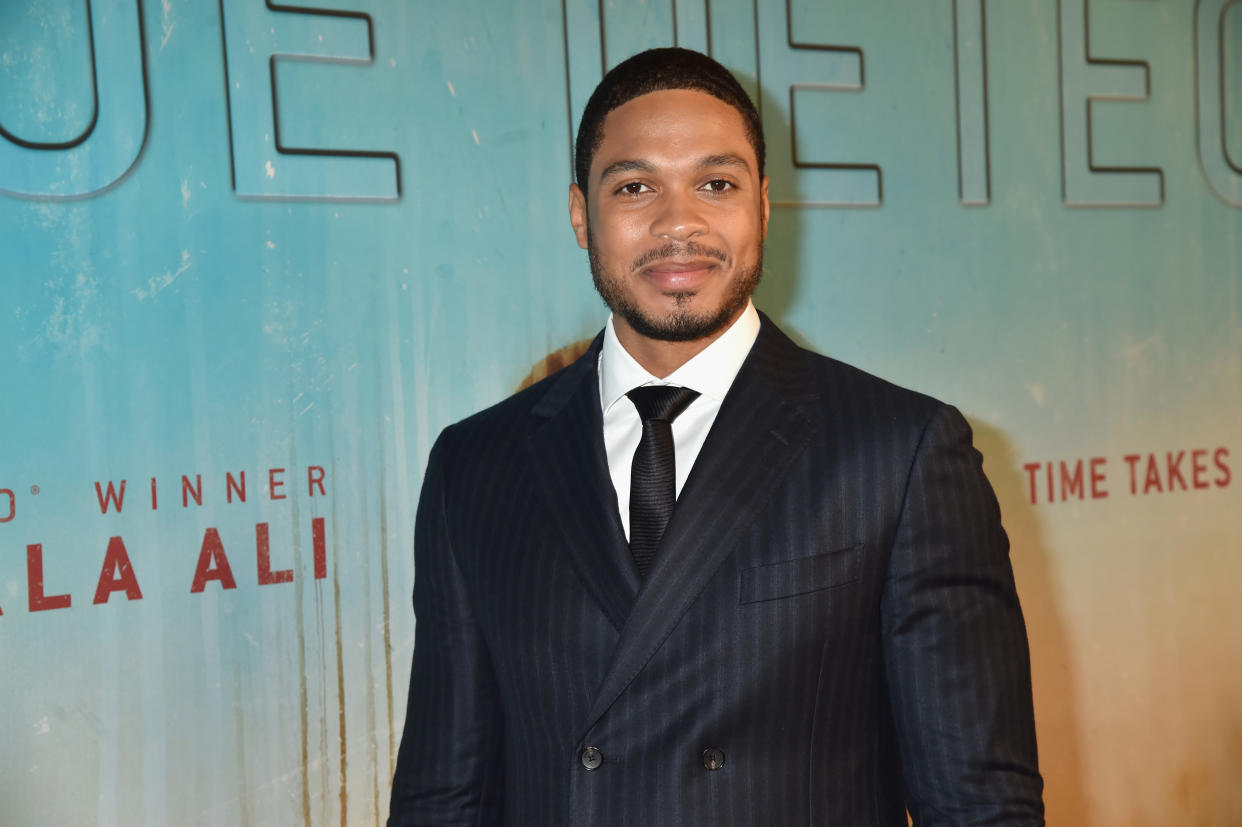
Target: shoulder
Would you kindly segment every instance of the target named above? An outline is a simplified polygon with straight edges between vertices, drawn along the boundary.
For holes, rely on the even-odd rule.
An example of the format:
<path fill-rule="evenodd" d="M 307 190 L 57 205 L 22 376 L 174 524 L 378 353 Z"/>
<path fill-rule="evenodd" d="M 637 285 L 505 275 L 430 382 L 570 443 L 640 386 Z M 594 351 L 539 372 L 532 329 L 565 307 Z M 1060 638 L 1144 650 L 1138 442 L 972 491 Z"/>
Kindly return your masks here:
<path fill-rule="evenodd" d="M 500 454 L 522 444 L 533 431 L 546 425 L 549 413 L 563 406 L 570 397 L 581 390 L 595 388 L 598 382 L 596 366 L 599 349 L 599 336 L 587 352 L 569 365 L 500 401 L 445 428 L 437 441 L 436 452 L 450 455 L 459 460 L 481 452 L 498 459 Z"/>
<path fill-rule="evenodd" d="M 838 360 L 807 352 L 822 391 L 819 400 L 819 408 L 824 426 L 852 440 L 856 448 L 874 456 L 888 455 L 901 466 L 924 450 L 928 440 L 971 444 L 972 436 L 968 424 L 955 407 L 927 394 L 901 386 Z"/>
<path fill-rule="evenodd" d="M 856 427 L 868 424 L 875 428 L 922 427 L 942 412 L 955 409 L 928 394 L 901 386 L 857 367 L 798 345 L 765 316 L 760 338 L 756 344 L 758 360 L 778 360 L 785 366 L 778 371 L 788 387 L 799 389 L 812 400 L 812 406 L 823 417 L 839 426 L 846 423 Z M 775 376 L 778 370 L 768 369 Z"/>
<path fill-rule="evenodd" d="M 860 368 L 837 359 L 804 349 L 803 353 L 810 363 L 820 385 L 842 395 L 860 395 L 886 405 L 920 411 L 927 411 L 944 406 L 943 402 L 925 393 L 902 386 Z"/>
<path fill-rule="evenodd" d="M 972 453 L 973 433 L 967 421 L 955 407 L 925 393 L 901 386 L 857 367 L 798 346 L 766 318 L 754 354 L 754 371 L 768 378 L 810 421 L 813 444 L 822 454 L 823 461 L 843 461 L 852 468 L 860 469 L 884 467 L 892 471 L 911 467 L 916 456 L 935 453 L 943 446 Z"/>
<path fill-rule="evenodd" d="M 836 359 L 794 345 L 787 351 L 788 357 L 800 361 L 810 392 L 800 407 L 811 423 L 811 453 L 828 475 L 861 492 L 888 492 L 890 502 L 901 502 L 917 469 L 922 469 L 920 479 L 935 479 L 944 490 L 975 491 L 983 480 L 980 454 L 973 446 L 973 430 L 959 411 L 953 406 L 927 394 L 904 387 Z"/>
<path fill-rule="evenodd" d="M 842 362 L 813 353 L 807 354 L 817 365 L 817 371 L 827 391 L 821 398 L 821 409 L 828 422 L 849 423 L 848 428 L 861 448 L 873 451 L 881 444 L 896 452 L 895 456 L 903 458 L 936 451 L 935 446 L 954 446 L 969 450 L 975 441 L 971 426 L 955 406 L 922 392 L 906 388 Z"/>

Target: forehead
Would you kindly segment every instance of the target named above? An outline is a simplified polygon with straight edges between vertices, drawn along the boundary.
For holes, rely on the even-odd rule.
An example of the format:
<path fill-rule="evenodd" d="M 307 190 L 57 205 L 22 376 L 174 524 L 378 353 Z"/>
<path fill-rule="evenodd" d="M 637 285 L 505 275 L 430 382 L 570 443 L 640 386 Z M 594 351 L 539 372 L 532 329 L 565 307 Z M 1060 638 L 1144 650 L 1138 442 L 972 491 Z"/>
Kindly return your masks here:
<path fill-rule="evenodd" d="M 592 159 L 591 178 L 596 181 L 600 171 L 621 160 L 636 160 L 659 166 L 692 163 L 703 157 L 731 154 L 743 158 L 757 175 L 757 159 L 749 140 L 745 122 L 740 112 L 720 99 L 699 90 L 676 89 L 652 92 L 630 100 L 608 113 L 602 125 L 602 139 Z"/>

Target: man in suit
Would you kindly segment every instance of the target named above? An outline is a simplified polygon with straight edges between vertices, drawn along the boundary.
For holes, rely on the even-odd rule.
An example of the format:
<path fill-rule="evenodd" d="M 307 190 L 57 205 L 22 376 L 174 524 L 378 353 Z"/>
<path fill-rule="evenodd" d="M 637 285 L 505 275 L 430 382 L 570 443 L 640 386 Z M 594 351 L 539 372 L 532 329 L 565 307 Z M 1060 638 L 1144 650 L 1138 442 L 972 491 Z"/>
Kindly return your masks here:
<path fill-rule="evenodd" d="M 951 407 L 799 348 L 751 306 L 769 214 L 762 133 L 753 103 L 724 68 L 698 53 L 666 48 L 637 55 L 608 72 L 585 109 L 577 141 L 570 219 L 612 318 L 583 358 L 523 392 L 443 431 L 429 458 L 415 531 L 417 631 L 406 724 L 393 785 L 391 825 L 905 825 L 907 809 L 919 825 L 1043 825 L 1026 637 L 998 509 L 963 417 Z"/>

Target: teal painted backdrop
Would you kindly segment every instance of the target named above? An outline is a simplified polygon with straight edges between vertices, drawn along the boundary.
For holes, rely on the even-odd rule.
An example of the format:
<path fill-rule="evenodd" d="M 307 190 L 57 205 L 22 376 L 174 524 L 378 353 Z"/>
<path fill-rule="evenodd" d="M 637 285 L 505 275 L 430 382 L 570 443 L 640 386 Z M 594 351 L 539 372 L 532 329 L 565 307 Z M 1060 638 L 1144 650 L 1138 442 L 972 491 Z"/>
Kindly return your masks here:
<path fill-rule="evenodd" d="M 807 345 L 955 403 L 969 416 L 1003 506 L 1032 643 L 1038 725 L 1051 823 L 1069 825 L 1242 824 L 1242 604 L 1235 599 L 1242 572 L 1242 294 L 1242 3 L 1226 0 L 870 0 L 542 0 L 528 3 L 277 0 L 0 0 L 0 808 L 3 824 L 374 824 L 384 819 L 413 639 L 411 528 L 424 459 L 439 428 L 507 395 L 552 351 L 595 334 L 606 318 L 566 219 L 572 128 L 602 69 L 642 47 L 675 43 L 711 51 L 758 95 L 769 140 L 774 212 L 758 303 Z"/>

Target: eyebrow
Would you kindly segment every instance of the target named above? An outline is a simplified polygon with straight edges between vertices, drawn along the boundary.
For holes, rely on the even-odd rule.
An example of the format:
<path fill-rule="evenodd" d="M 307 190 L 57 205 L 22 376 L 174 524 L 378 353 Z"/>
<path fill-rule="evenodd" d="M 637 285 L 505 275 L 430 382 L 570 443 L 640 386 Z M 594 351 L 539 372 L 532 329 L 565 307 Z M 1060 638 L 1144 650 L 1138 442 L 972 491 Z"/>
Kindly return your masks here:
<path fill-rule="evenodd" d="M 634 159 L 628 159 L 615 162 L 604 169 L 599 179 L 602 183 L 612 177 L 629 172 L 639 172 L 650 173 L 654 171 L 654 167 L 649 163 L 645 161 Z"/>
<path fill-rule="evenodd" d="M 697 165 L 700 170 L 715 167 L 739 167 L 743 169 L 749 169 L 749 164 L 741 157 L 735 154 L 729 153 L 706 156 L 700 160 Z"/>
<path fill-rule="evenodd" d="M 599 179 L 601 183 L 619 175 L 630 172 L 654 173 L 655 169 L 653 165 L 646 161 L 637 159 L 626 159 L 612 163 L 602 171 Z M 748 170 L 750 166 L 745 159 L 738 155 L 731 153 L 723 153 L 706 156 L 698 160 L 695 168 L 702 170 L 719 167 L 733 167 Z"/>

